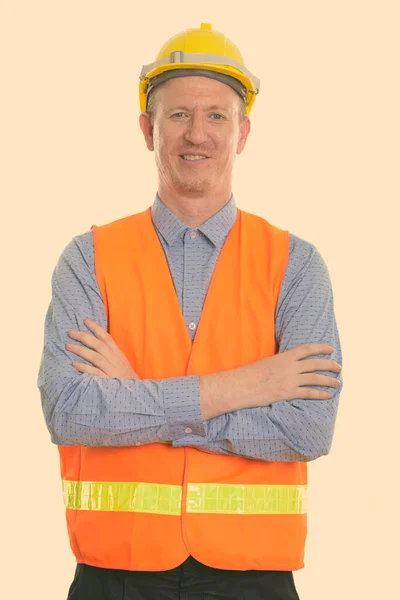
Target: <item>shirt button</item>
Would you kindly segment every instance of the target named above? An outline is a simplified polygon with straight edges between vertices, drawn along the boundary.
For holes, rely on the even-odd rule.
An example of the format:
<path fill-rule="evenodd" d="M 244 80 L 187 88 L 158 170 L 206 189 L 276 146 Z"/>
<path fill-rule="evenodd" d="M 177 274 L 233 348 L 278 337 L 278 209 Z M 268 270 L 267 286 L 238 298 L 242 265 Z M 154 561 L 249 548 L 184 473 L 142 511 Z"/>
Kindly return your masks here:
<path fill-rule="evenodd" d="M 189 427 L 188 426 L 185 430 L 185 433 L 191 433 L 192 431 L 193 430 Z"/>
<path fill-rule="evenodd" d="M 135 445 L 138 446 L 140 445 L 140 442 L 136 442 Z"/>
<path fill-rule="evenodd" d="M 190 238 L 193 239 L 196 237 L 197 233 L 195 230 L 191 230 L 189 233 Z"/>
<path fill-rule="evenodd" d="M 189 325 L 189 329 L 194 330 L 196 328 L 196 324 L 193 322 L 192 321 Z"/>

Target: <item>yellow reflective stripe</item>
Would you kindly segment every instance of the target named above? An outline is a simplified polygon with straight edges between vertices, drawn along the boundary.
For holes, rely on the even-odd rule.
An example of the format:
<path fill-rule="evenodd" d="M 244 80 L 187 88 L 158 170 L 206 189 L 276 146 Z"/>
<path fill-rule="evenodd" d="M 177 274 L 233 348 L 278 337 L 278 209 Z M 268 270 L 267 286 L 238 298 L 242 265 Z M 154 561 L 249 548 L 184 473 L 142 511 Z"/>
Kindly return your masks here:
<path fill-rule="evenodd" d="M 177 515 L 181 515 L 181 507 L 182 487 L 178 485 L 157 484 L 128 482 L 107 482 L 69 481 L 63 480 L 63 487 L 64 501 L 66 508 L 77 510 L 122 511 L 128 511 Z"/>
<path fill-rule="evenodd" d="M 306 499 L 307 485 L 252 485 L 230 484 L 200 484 L 188 483 L 187 512 L 202 513 L 243 514 L 298 514 L 306 512 Z"/>
<path fill-rule="evenodd" d="M 186 511 L 191 513 L 236 514 L 301 514 L 306 512 L 307 485 L 264 485 L 189 483 L 187 489 Z M 182 486 L 176 485 L 129 482 L 104 482 L 72 481 L 62 480 L 65 508 L 76 510 L 127 511 L 154 513 L 170 515 L 181 515 L 182 499 Z"/>

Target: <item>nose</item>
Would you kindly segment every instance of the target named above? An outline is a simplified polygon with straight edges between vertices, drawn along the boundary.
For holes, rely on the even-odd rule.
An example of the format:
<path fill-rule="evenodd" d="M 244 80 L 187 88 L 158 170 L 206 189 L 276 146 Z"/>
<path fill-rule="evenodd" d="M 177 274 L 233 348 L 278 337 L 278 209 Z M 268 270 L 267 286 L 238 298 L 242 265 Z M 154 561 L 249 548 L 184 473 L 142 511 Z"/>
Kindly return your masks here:
<path fill-rule="evenodd" d="M 200 144 L 204 142 L 207 138 L 206 130 L 204 120 L 201 114 L 197 113 L 198 114 L 192 114 L 191 118 L 187 121 L 187 127 L 185 133 L 185 139 L 193 144 Z"/>

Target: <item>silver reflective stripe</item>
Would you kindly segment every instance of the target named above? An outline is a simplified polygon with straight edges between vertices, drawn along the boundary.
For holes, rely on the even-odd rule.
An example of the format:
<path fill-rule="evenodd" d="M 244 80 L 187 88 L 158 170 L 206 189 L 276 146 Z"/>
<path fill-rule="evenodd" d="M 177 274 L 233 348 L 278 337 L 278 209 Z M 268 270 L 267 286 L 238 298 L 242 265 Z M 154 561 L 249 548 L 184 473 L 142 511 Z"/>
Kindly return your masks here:
<path fill-rule="evenodd" d="M 156 61 L 150 64 L 143 66 L 139 79 L 143 79 L 148 72 L 159 66 L 177 63 L 194 63 L 217 64 L 236 67 L 240 71 L 251 79 L 258 93 L 260 88 L 260 80 L 255 76 L 239 62 L 233 59 L 223 57 L 217 54 L 191 53 L 186 53 L 182 51 L 176 51 L 171 53 L 170 57 Z"/>

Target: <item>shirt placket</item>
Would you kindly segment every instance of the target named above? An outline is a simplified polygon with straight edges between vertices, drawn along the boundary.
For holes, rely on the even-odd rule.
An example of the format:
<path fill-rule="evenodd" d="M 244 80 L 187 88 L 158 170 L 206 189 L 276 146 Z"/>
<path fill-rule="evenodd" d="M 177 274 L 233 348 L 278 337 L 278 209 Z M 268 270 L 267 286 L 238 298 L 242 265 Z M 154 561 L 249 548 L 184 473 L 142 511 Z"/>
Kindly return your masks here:
<path fill-rule="evenodd" d="M 197 329 L 201 311 L 201 296 L 202 290 L 200 278 L 201 271 L 201 267 L 199 263 L 199 258 L 201 255 L 201 237 L 199 231 L 195 229 L 190 229 L 185 232 L 184 239 L 184 258 L 183 281 L 183 313 L 187 329 L 192 340 L 194 339 Z"/>

